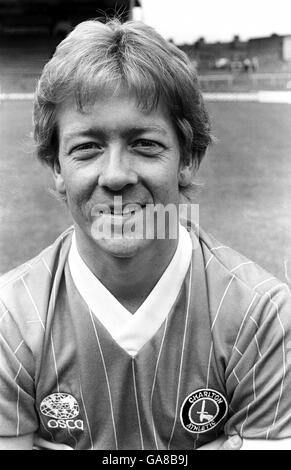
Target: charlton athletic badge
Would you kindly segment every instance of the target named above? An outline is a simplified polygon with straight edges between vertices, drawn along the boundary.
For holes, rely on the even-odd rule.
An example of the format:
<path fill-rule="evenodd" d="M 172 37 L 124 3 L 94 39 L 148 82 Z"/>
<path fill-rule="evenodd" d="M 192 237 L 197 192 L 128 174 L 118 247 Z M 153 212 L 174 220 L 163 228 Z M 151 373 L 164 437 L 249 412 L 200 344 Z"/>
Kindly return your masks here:
<path fill-rule="evenodd" d="M 224 396 L 220 393 L 212 389 L 200 389 L 193 392 L 186 397 L 181 407 L 180 414 L 180 419 L 183 426 L 187 431 L 194 433 L 203 433 L 215 428 L 228 412 L 228 405 Z"/>

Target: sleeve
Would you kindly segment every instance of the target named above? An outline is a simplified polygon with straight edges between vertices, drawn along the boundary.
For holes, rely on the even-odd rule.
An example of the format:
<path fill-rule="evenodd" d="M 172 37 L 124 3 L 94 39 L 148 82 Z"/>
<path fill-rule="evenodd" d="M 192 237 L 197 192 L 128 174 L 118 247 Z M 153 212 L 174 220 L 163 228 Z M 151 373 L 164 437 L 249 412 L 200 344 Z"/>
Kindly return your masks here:
<path fill-rule="evenodd" d="M 281 439 L 291 437 L 291 299 L 288 287 L 281 284 L 281 287 L 277 287 L 261 296 L 255 307 L 244 320 L 232 351 L 231 357 L 226 370 L 226 384 L 229 401 L 229 418 L 225 426 L 226 435 L 240 434 L 243 438 L 254 439 Z"/>
<path fill-rule="evenodd" d="M 38 428 L 38 420 L 34 405 L 35 400 L 34 371 L 34 361 L 32 353 L 22 336 L 19 328 L 10 313 L 1 302 L 0 319 L 0 437 L 16 437 L 33 432 Z"/>

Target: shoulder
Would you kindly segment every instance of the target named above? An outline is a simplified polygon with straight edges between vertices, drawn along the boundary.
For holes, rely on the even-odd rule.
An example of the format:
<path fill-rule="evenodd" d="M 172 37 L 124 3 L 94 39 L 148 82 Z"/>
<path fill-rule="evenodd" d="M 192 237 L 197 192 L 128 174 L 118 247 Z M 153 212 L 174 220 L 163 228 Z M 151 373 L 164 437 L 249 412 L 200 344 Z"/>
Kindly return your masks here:
<path fill-rule="evenodd" d="M 71 238 L 73 231 L 73 226 L 71 226 L 61 234 L 57 238 L 52 244 L 47 247 L 34 257 L 26 261 L 20 265 L 1 275 L 0 278 L 0 292 L 7 285 L 12 284 L 16 281 L 21 277 L 27 274 L 33 273 L 42 263 L 46 268 L 46 270 L 49 271 L 49 266 L 47 266 L 47 263 L 51 263 L 54 258 L 64 249 L 66 245 L 70 246 Z"/>
<path fill-rule="evenodd" d="M 240 253 L 226 245 L 218 241 L 213 237 L 200 229 L 199 232 L 199 238 L 201 249 L 203 254 L 205 270 L 209 282 L 214 283 L 224 282 L 223 280 L 227 279 L 239 286 L 241 290 L 250 295 L 255 294 L 260 297 L 277 290 L 282 289 L 289 293 L 287 284 L 277 279 L 274 275 Z"/>
<path fill-rule="evenodd" d="M 35 393 L 35 384 L 34 379 L 40 368 L 44 350 L 45 338 L 50 332 L 50 315 L 54 315 L 56 297 L 63 278 L 63 269 L 65 265 L 70 244 L 72 228 L 65 232 L 51 245 L 34 258 L 9 272 L 0 278 L 0 324 L 1 328 L 0 343 L 0 361 L 3 366 L 0 377 L 2 388 L 9 398 L 12 404 L 10 408 L 2 401 L 0 405 L 6 407 L 9 424 L 7 430 L 15 418 L 10 418 L 13 414 L 15 391 L 21 399 L 21 408 L 24 413 L 28 433 L 37 427 L 36 417 L 31 414 L 31 399 Z"/>
<path fill-rule="evenodd" d="M 26 316 L 32 317 L 33 309 L 43 321 L 51 293 L 52 285 L 63 270 L 71 243 L 71 238 L 74 227 L 70 227 L 57 238 L 54 243 L 45 249 L 35 257 L 17 267 L 0 277 L 0 307 L 4 312 L 9 311 L 14 317 L 18 317 L 19 321 L 27 320 Z"/>
<path fill-rule="evenodd" d="M 220 242 L 200 229 L 198 234 L 196 230 L 199 241 L 199 247 L 201 258 L 199 270 L 199 275 L 204 279 L 207 302 L 211 326 L 211 330 L 219 338 L 227 338 L 228 344 L 235 344 L 238 333 L 245 331 L 248 338 L 254 333 L 255 329 L 270 326 L 275 335 L 282 330 L 281 322 L 287 332 L 291 332 L 291 299 L 289 286 L 261 267 L 241 254 Z M 195 258 L 200 259 L 193 251 L 193 264 L 195 272 Z"/>

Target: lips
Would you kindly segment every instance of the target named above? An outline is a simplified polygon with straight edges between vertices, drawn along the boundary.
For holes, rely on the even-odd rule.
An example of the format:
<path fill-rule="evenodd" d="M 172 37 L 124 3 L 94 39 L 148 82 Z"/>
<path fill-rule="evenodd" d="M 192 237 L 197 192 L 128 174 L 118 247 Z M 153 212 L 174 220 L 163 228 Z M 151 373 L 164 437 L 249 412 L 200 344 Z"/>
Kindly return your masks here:
<path fill-rule="evenodd" d="M 125 204 L 121 206 L 117 205 L 109 205 L 102 203 L 104 204 L 99 204 L 95 205 L 92 209 L 91 214 L 96 217 L 100 216 L 123 217 L 127 217 L 132 216 L 142 211 L 146 206 L 146 204 L 131 203 Z"/>
<path fill-rule="evenodd" d="M 145 206 L 145 204 L 130 203 L 125 205 L 122 208 L 110 207 L 110 212 L 112 215 L 119 216 L 123 215 L 124 216 L 134 215 L 136 213 L 142 210 Z"/>

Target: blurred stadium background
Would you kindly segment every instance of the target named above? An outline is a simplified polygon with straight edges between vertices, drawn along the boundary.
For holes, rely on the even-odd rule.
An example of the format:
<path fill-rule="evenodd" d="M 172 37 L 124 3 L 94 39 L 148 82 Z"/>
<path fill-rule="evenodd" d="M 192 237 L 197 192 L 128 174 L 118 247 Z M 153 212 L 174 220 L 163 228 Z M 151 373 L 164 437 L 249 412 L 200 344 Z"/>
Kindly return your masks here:
<path fill-rule="evenodd" d="M 215 101 L 215 93 L 253 93 L 263 90 L 291 94 L 291 36 L 272 35 L 265 38 L 253 38 L 243 42 L 236 35 L 231 42 L 207 44 L 202 37 L 192 44 L 179 45 L 189 56 L 198 72 L 201 86 L 208 100 L 207 104 L 213 123 L 213 132 L 218 140 L 210 149 L 198 175 L 201 185 L 196 197 L 200 205 L 200 221 L 202 226 L 224 243 L 229 245 L 256 261 L 281 279 L 286 281 L 291 274 L 291 136 L 291 104 L 230 101 Z M 124 19 L 131 18 L 133 8 L 142 7 L 142 0 L 105 0 L 101 1 L 47 0 L 0 0 L 0 137 L 1 149 L 0 172 L 0 272 L 4 272 L 35 255 L 72 222 L 65 207 L 53 197 L 50 191 L 53 185 L 49 170 L 36 161 L 33 152 L 31 116 L 32 100 L 27 94 L 33 92 L 38 77 L 44 64 L 52 54 L 58 42 L 79 22 L 87 18 L 111 16 L 117 12 Z M 18 99 L 12 99 L 11 93 L 18 93 Z"/>

